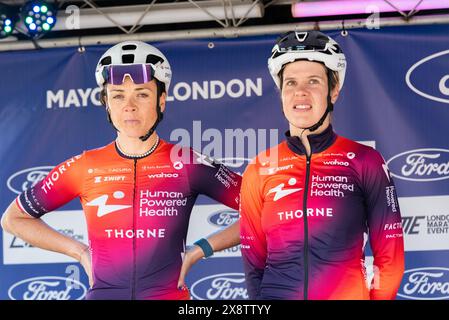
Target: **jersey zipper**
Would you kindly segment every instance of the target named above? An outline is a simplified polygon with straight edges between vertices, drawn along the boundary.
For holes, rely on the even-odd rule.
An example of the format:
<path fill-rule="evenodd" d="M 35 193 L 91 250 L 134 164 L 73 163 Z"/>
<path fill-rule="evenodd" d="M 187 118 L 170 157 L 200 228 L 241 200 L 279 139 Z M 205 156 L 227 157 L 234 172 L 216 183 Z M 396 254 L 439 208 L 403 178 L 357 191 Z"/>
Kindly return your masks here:
<path fill-rule="evenodd" d="M 136 194 L 137 180 L 137 159 L 134 159 L 134 176 L 133 197 L 133 236 L 133 264 L 132 285 L 132 292 L 131 299 L 134 300 L 136 299 L 135 289 L 136 281 L 136 228 L 135 209 L 134 211 Z"/>
<path fill-rule="evenodd" d="M 307 202 L 308 188 L 310 171 L 311 155 L 306 155 L 306 171 L 305 184 L 303 200 L 304 234 L 304 300 L 308 300 L 308 289 L 309 263 L 308 259 L 309 253 L 308 230 L 307 209 Z"/>

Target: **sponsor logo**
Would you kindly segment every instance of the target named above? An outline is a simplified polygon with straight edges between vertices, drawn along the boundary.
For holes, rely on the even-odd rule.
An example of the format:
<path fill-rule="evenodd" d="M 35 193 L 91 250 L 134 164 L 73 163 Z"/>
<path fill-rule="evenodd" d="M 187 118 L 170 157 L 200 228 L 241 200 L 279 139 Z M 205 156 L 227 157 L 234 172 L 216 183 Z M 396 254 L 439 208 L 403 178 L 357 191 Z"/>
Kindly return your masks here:
<path fill-rule="evenodd" d="M 307 217 L 333 217 L 333 208 L 307 208 Z M 304 215 L 304 214 L 303 210 L 299 209 L 295 211 L 292 210 L 275 213 L 278 215 L 280 221 L 286 220 L 297 219 L 301 219 Z"/>
<path fill-rule="evenodd" d="M 85 297 L 87 290 L 85 286 L 80 282 L 74 279 L 54 276 L 46 276 L 44 277 L 36 277 L 23 280 L 16 283 L 9 288 L 8 293 L 9 298 L 13 300 L 80 300 Z"/>
<path fill-rule="evenodd" d="M 403 230 L 405 234 L 412 235 L 416 235 L 420 233 L 421 220 L 425 220 L 426 216 L 403 216 L 402 219 Z"/>
<path fill-rule="evenodd" d="M 97 215 L 99 217 L 101 217 L 111 213 L 117 211 L 131 207 L 131 205 L 110 205 L 106 204 L 107 201 L 109 197 L 108 195 L 102 195 L 87 203 L 86 202 L 86 206 L 98 206 Z M 125 195 L 124 192 L 120 191 L 115 191 L 112 196 L 116 199 L 123 199 Z"/>
<path fill-rule="evenodd" d="M 41 166 L 39 167 L 35 167 L 22 170 L 15 173 L 9 177 L 7 181 L 7 185 L 8 189 L 17 194 L 21 194 L 22 192 L 35 186 L 39 182 L 43 180 L 50 172 L 54 167 L 52 166 Z"/>
<path fill-rule="evenodd" d="M 430 235 L 443 234 L 449 234 L 449 214 L 434 214 L 436 215 L 418 216 L 403 216 L 402 221 L 404 232 L 409 235 L 413 235 L 426 234 Z"/>
<path fill-rule="evenodd" d="M 310 192 L 311 197 L 312 196 L 338 197 L 345 197 L 345 193 L 354 192 L 354 184 L 349 183 L 349 180 L 347 176 L 324 176 L 312 175 L 312 180 Z"/>
<path fill-rule="evenodd" d="M 275 193 L 273 200 L 276 201 L 296 192 L 297 192 L 303 189 L 301 188 L 283 189 L 285 185 L 286 184 L 282 183 L 277 186 L 269 190 L 267 194 Z M 290 178 L 287 185 L 291 186 L 295 185 L 298 181 L 294 178 Z"/>
<path fill-rule="evenodd" d="M 251 159 L 247 158 L 239 157 L 231 158 L 233 157 L 228 157 L 226 158 L 217 158 L 217 162 L 221 163 L 227 167 L 232 169 L 232 171 L 241 175 L 244 170 L 245 169 L 247 164 L 251 162 Z"/>
<path fill-rule="evenodd" d="M 140 193 L 139 207 L 139 211 L 140 217 L 157 216 L 178 216 L 178 209 L 187 205 L 187 199 L 182 192 L 166 191 L 159 191 L 141 190 Z"/>
<path fill-rule="evenodd" d="M 197 155 L 196 162 L 203 164 L 210 167 L 215 168 L 214 164 L 214 160 L 209 157 L 194 150 L 192 151 Z"/>
<path fill-rule="evenodd" d="M 51 190 L 54 185 L 65 172 L 70 169 L 70 168 L 75 162 L 76 161 L 81 158 L 81 154 L 66 161 L 65 163 L 58 166 L 57 169 L 53 170 L 43 181 L 44 181 L 41 187 L 41 188 L 46 194 Z"/>
<path fill-rule="evenodd" d="M 347 154 L 347 158 L 351 160 L 352 159 L 354 159 L 356 155 L 355 154 L 354 152 L 348 152 Z"/>
<path fill-rule="evenodd" d="M 219 227 L 225 227 L 230 225 L 236 221 L 237 221 L 239 217 L 239 213 L 235 210 L 225 209 L 226 210 L 221 210 L 217 212 L 212 213 L 208 218 L 208 222 L 213 225 Z"/>
<path fill-rule="evenodd" d="M 386 195 L 387 207 L 389 207 L 393 213 L 397 212 L 398 210 L 398 204 L 396 198 L 395 187 L 393 186 L 388 186 L 385 191 Z"/>
<path fill-rule="evenodd" d="M 405 79 L 407 84 L 410 89 L 419 95 L 425 98 L 435 101 L 443 103 L 449 103 L 449 99 L 443 96 L 449 96 L 449 89 L 448 85 L 449 75 L 447 74 L 442 77 L 438 82 L 438 84 L 434 81 L 433 86 L 436 90 L 438 86 L 438 90 L 433 93 L 425 92 L 412 83 L 412 75 L 419 69 L 423 70 L 430 69 L 427 65 L 431 65 L 432 61 L 436 59 L 449 54 L 449 50 L 445 50 L 428 56 L 417 62 L 407 71 Z M 426 84 L 427 84 L 429 76 L 424 76 L 424 74 L 421 70 L 421 78 L 418 74 L 413 79 L 426 79 Z M 440 95 L 439 97 L 436 95 Z M 424 82 L 421 83 L 424 84 Z"/>
<path fill-rule="evenodd" d="M 389 182 L 390 182 L 390 172 L 387 165 L 386 164 L 382 164 L 382 167 L 384 171 Z"/>
<path fill-rule="evenodd" d="M 325 157 L 342 157 L 345 155 L 342 153 L 325 153 L 323 152 L 322 156 Z"/>
<path fill-rule="evenodd" d="M 323 161 L 324 166 L 325 165 L 336 166 L 344 166 L 348 167 L 349 166 L 349 162 L 344 161 L 340 161 L 336 159 L 329 161 Z"/>
<path fill-rule="evenodd" d="M 111 182 L 118 182 L 123 181 L 125 180 L 125 176 L 96 176 L 98 177 L 94 177 L 94 183 Z"/>
<path fill-rule="evenodd" d="M 219 182 L 221 182 L 228 190 L 231 186 L 237 187 L 239 186 L 239 182 L 237 178 L 237 174 L 232 171 L 225 166 L 224 165 L 220 165 L 214 176 Z"/>
<path fill-rule="evenodd" d="M 178 178 L 179 176 L 179 174 L 177 173 L 166 173 L 162 172 L 157 174 L 151 174 L 147 176 L 151 179 L 158 178 L 165 178 L 163 179 L 172 178 Z"/>
<path fill-rule="evenodd" d="M 397 295 L 403 298 L 419 300 L 444 300 L 449 299 L 449 268 L 433 267 L 425 267 L 423 268 L 419 268 L 407 270 L 404 273 L 403 279 L 405 280 L 404 284 L 399 291 Z"/>
<path fill-rule="evenodd" d="M 106 235 L 107 233 L 108 238 L 122 239 L 125 238 L 129 239 L 138 238 L 136 239 L 164 238 L 166 229 L 105 229 Z"/>
<path fill-rule="evenodd" d="M 142 166 L 142 170 L 145 171 L 154 169 L 158 169 L 162 170 L 163 169 L 167 169 L 171 168 L 171 166 L 167 164 L 165 165 L 152 165 L 150 166 L 146 165 Z"/>
<path fill-rule="evenodd" d="M 390 158 L 387 162 L 387 164 L 390 169 L 391 174 L 395 177 L 403 180 L 425 182 L 449 179 L 449 150 L 445 149 L 428 148 L 426 149 L 417 149 L 404 152 Z"/>
<path fill-rule="evenodd" d="M 241 300 L 248 299 L 247 290 L 245 286 L 245 279 L 243 273 L 223 273 L 202 278 L 194 283 L 193 284 L 190 291 L 193 297 L 198 300 Z"/>
<path fill-rule="evenodd" d="M 266 170 L 262 172 L 261 171 L 261 175 L 271 175 L 276 173 L 280 171 L 287 170 L 293 168 L 293 165 L 286 165 L 286 166 L 270 168 L 266 168 Z"/>
<path fill-rule="evenodd" d="M 183 163 L 179 161 L 177 161 L 173 163 L 173 168 L 177 170 L 179 170 L 183 168 Z"/>
<path fill-rule="evenodd" d="M 108 172 L 115 173 L 122 173 L 126 172 L 127 173 L 132 172 L 132 169 L 130 168 L 126 168 L 127 167 L 123 168 L 110 168 L 109 167 Z"/>
<path fill-rule="evenodd" d="M 389 230 L 397 230 L 402 228 L 402 223 L 400 222 L 396 222 L 398 223 L 388 223 L 384 225 L 384 231 Z"/>
<path fill-rule="evenodd" d="M 445 250 L 449 250 L 449 243 L 448 239 L 449 233 L 449 210 L 448 206 L 449 200 L 449 196 L 428 196 L 424 197 L 403 197 L 399 198 L 400 209 L 402 218 L 402 224 L 404 236 L 405 251 L 422 251 Z"/>

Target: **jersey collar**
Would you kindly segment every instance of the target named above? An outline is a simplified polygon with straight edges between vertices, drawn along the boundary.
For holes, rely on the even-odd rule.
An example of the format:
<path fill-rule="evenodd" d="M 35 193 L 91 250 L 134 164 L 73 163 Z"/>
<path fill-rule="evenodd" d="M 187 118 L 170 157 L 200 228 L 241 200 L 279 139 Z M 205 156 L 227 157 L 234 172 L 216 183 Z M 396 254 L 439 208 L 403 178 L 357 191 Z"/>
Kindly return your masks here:
<path fill-rule="evenodd" d="M 322 132 L 318 134 L 311 134 L 307 137 L 311 146 L 312 153 L 319 153 L 325 150 L 331 146 L 335 142 L 337 135 L 333 130 L 332 125 L 328 124 L 330 125 Z M 306 155 L 306 150 L 299 137 L 290 135 L 289 129 L 285 134 L 288 147 L 295 153 L 301 155 Z"/>

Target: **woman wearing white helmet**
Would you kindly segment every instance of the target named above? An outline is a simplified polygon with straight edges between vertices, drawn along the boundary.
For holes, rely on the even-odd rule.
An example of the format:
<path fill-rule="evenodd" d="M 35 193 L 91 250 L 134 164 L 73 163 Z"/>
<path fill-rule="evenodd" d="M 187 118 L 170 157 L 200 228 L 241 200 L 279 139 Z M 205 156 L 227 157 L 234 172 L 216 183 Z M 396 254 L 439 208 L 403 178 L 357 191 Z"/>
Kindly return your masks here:
<path fill-rule="evenodd" d="M 304 32 L 289 32 L 281 36 L 273 48 L 268 63 L 269 71 L 281 93 L 283 113 L 290 125 L 284 142 L 269 150 L 270 157 L 268 162 L 259 156 L 248 166 L 243 176 L 241 191 L 241 244 L 248 290 L 251 299 L 394 299 L 404 271 L 404 252 L 400 212 L 392 178 L 382 157 L 376 150 L 340 136 L 333 131 L 331 123 L 331 112 L 343 85 L 346 68 L 346 60 L 339 45 L 328 36 L 318 31 Z M 374 278 L 370 285 L 366 284 L 365 257 L 365 245 L 368 238 L 374 258 Z"/>
<path fill-rule="evenodd" d="M 184 283 L 184 278 L 191 265 L 203 257 L 211 256 L 213 252 L 234 246 L 239 243 L 239 222 L 206 239 L 200 239 L 183 258 L 190 214 L 198 194 L 204 194 L 237 210 L 239 202 L 240 177 L 222 165 L 195 152 L 189 148 L 180 148 L 159 138 L 156 131 L 157 124 L 162 120 L 172 73 L 166 57 L 155 47 L 139 41 L 126 41 L 118 44 L 106 51 L 99 61 L 96 70 L 96 80 L 101 89 L 101 99 L 105 105 L 109 120 L 117 131 L 117 137 L 115 141 L 101 148 L 87 151 L 55 167 L 46 178 L 17 197 L 7 210 L 2 220 L 2 227 L 34 246 L 68 255 L 80 262 L 85 269 L 91 286 L 87 294 L 87 299 L 190 299 L 189 293 Z M 40 218 L 45 213 L 55 210 L 76 197 L 80 199 L 86 217 L 89 239 L 89 246 L 57 232 L 44 223 Z"/>

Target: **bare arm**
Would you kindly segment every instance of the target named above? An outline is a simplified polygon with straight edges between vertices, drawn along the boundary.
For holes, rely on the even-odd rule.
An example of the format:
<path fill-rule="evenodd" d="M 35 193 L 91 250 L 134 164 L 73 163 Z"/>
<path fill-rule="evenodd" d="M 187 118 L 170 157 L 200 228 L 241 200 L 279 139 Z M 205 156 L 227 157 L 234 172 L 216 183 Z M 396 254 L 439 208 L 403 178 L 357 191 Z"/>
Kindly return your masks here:
<path fill-rule="evenodd" d="M 219 251 L 238 245 L 240 242 L 240 221 L 238 220 L 228 227 L 208 237 L 207 239 L 212 248 L 214 252 Z M 204 252 L 201 248 L 197 246 L 193 246 L 193 248 L 186 253 L 183 263 L 178 283 L 178 288 L 181 288 L 185 286 L 185 277 L 187 273 L 194 264 L 204 256 Z"/>
<path fill-rule="evenodd" d="M 88 247 L 84 244 L 58 232 L 49 226 L 42 220 L 31 216 L 19 209 L 14 200 L 4 213 L 1 222 L 3 230 L 20 238 L 33 246 L 67 255 L 79 261 L 84 252 L 86 252 Z"/>

